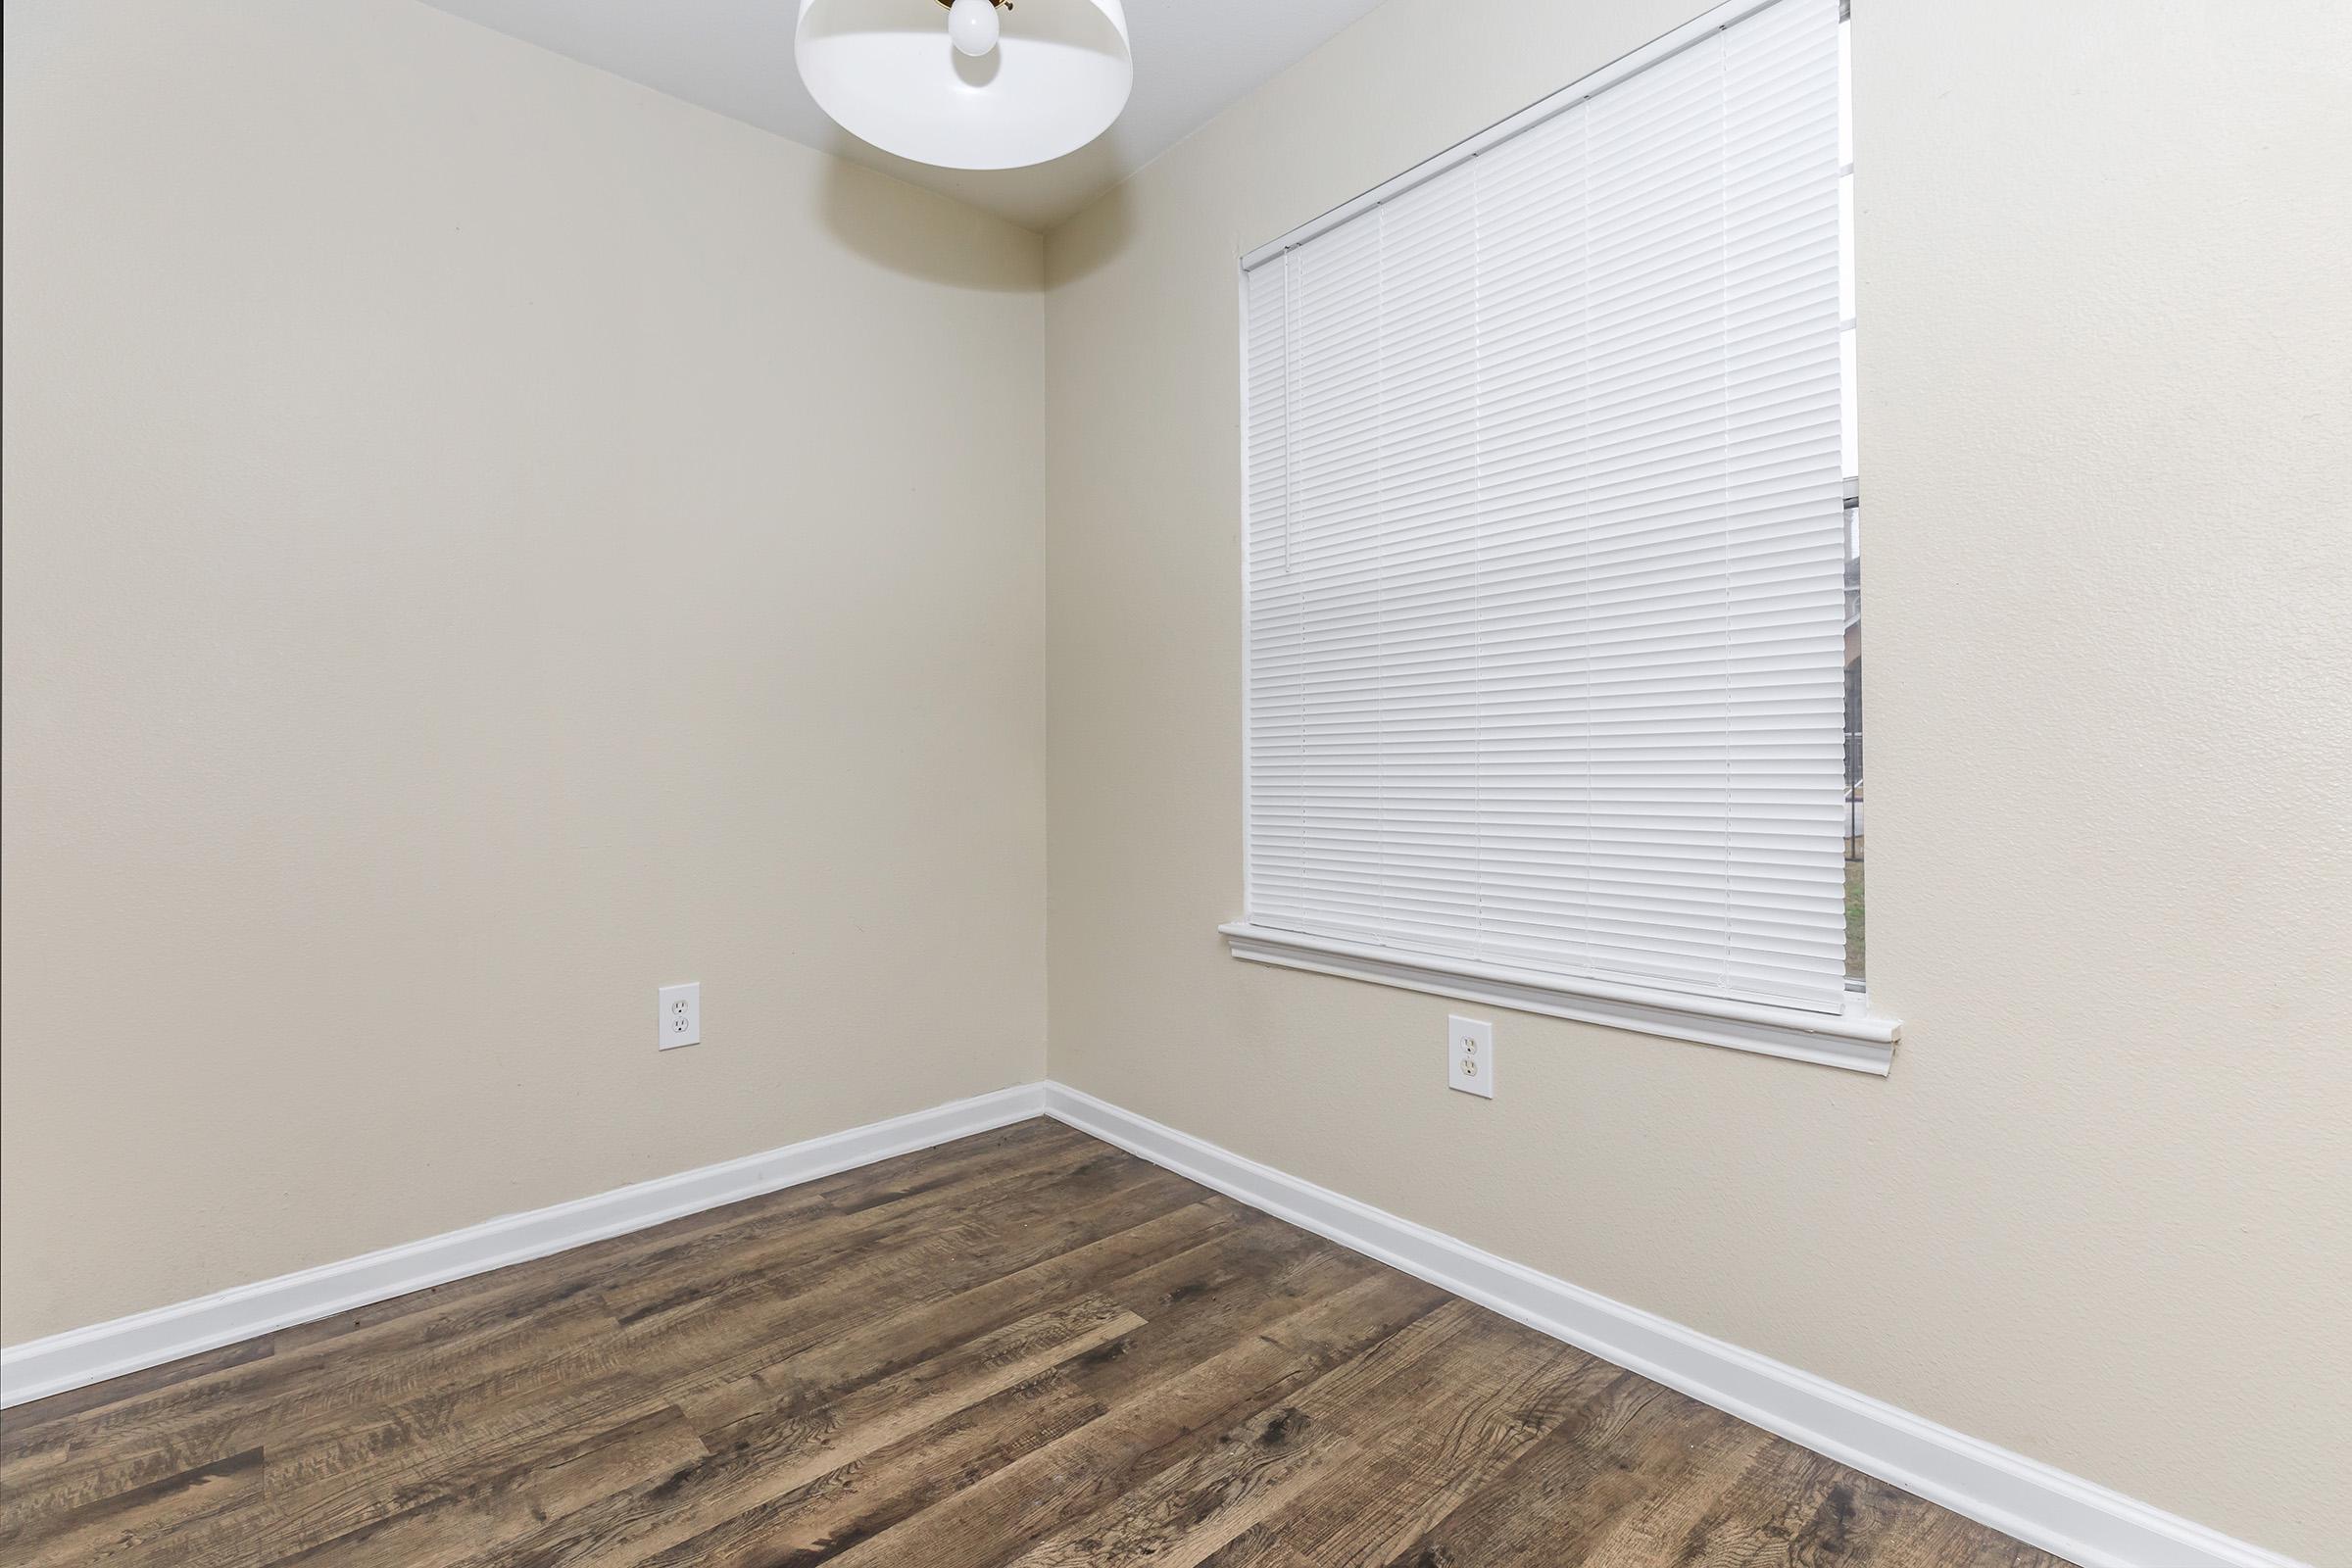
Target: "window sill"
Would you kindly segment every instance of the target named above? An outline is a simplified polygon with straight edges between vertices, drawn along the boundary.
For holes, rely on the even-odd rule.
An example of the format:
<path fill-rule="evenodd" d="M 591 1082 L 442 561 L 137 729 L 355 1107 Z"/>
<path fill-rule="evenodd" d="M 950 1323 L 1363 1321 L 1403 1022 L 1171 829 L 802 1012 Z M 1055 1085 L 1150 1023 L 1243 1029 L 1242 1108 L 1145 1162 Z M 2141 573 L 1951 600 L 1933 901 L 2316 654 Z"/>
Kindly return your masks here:
<path fill-rule="evenodd" d="M 1856 994 L 1841 1013 L 1824 1013 L 1560 977 L 1464 960 L 1418 956 L 1240 922 L 1220 926 L 1236 958 L 1350 978 L 1510 1008 L 1884 1076 L 1889 1072 L 1900 1021 L 1870 1014 L 1866 998 Z"/>

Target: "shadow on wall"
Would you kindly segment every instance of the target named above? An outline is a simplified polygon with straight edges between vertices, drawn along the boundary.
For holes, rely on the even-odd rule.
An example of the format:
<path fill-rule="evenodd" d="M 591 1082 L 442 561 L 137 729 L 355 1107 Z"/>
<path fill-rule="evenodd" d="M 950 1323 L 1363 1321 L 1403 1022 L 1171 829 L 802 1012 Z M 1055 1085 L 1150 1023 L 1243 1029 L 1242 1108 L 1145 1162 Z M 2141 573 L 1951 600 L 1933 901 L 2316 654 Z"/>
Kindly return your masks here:
<path fill-rule="evenodd" d="M 1011 243 L 1003 220 L 878 172 L 828 157 L 820 191 L 819 216 L 829 232 L 870 262 L 906 276 L 944 285 L 995 292 L 1035 293 L 1042 284 L 1042 257 L 1038 248 Z M 943 213 L 956 216 L 963 228 L 940 222 Z"/>
<path fill-rule="evenodd" d="M 1050 286 L 1084 277 L 1109 264 L 1125 251 L 1135 232 L 1135 207 L 1128 186 L 1123 183 L 1107 191 L 1051 235 L 1051 261 L 1047 281 Z"/>

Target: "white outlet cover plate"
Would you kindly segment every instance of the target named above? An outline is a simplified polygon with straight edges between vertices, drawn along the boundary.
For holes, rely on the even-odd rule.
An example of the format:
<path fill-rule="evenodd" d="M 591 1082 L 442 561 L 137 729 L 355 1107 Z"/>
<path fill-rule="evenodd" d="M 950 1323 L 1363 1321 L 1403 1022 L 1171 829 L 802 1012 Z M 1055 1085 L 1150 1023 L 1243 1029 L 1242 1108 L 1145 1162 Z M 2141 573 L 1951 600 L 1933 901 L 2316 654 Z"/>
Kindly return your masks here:
<path fill-rule="evenodd" d="M 1448 1017 L 1447 1060 L 1449 1088 L 1492 1100 L 1494 1095 L 1494 1051 L 1493 1023 L 1453 1015 Z"/>
<path fill-rule="evenodd" d="M 700 1007 L 700 982 L 660 988 L 659 995 L 658 1047 L 664 1050 L 699 1044 L 701 1040 Z"/>

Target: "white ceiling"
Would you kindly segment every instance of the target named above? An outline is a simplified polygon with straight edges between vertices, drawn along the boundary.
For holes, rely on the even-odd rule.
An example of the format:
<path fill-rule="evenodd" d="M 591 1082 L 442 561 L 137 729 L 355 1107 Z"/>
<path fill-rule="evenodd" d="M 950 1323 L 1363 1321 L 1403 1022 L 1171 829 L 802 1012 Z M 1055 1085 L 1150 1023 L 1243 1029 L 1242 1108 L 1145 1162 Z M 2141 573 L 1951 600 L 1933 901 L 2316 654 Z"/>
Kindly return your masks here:
<path fill-rule="evenodd" d="M 940 170 L 899 159 L 853 138 L 825 118 L 802 85 L 793 60 L 796 0 L 426 0 L 435 7 L 820 150 L 893 173 L 1042 231 L 1054 226 L 1251 89 L 1364 14 L 1380 0 L 1126 0 L 1136 66 L 1134 94 L 1120 122 L 1089 147 L 1052 163 L 1023 170 L 984 172 Z M 1063 4 L 1070 0 L 1021 0 L 1025 4 Z"/>

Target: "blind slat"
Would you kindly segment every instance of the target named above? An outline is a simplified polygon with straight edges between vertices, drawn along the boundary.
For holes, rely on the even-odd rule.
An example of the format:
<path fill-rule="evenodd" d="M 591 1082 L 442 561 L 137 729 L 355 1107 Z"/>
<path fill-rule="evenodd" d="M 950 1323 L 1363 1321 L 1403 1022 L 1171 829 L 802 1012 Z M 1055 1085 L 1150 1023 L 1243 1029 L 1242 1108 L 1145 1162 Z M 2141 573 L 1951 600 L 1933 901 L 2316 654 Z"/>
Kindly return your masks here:
<path fill-rule="evenodd" d="M 1262 925 L 1556 973 L 1837 1011 L 1844 992 L 1844 567 L 1838 0 L 1780 0 L 1275 257 L 1248 274 L 1246 308 L 1250 918 Z"/>

